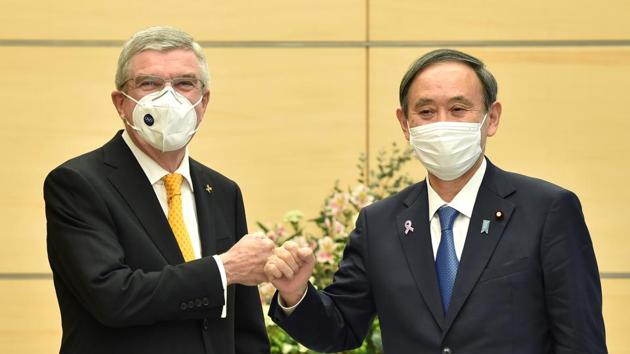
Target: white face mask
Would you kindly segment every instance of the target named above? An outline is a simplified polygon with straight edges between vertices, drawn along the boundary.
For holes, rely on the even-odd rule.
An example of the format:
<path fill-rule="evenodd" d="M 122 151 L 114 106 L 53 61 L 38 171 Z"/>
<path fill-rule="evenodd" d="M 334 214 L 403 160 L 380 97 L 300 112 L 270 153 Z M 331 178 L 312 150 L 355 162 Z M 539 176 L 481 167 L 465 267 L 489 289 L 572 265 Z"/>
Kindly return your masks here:
<path fill-rule="evenodd" d="M 126 124 L 139 133 L 143 139 L 155 148 L 163 152 L 178 150 L 186 145 L 197 130 L 197 116 L 194 108 L 201 102 L 203 96 L 193 105 L 187 98 L 174 90 L 171 86 L 165 86 L 162 90 L 147 95 L 138 101 L 123 92 L 125 96 L 136 103 L 133 113 L 133 125 L 123 118 Z"/>
<path fill-rule="evenodd" d="M 416 156 L 422 163 L 428 171 L 440 179 L 446 181 L 451 181 L 461 176 L 471 168 L 479 158 L 482 153 L 481 144 L 481 129 L 487 116 L 487 112 L 480 123 L 448 122 L 437 122 L 410 128 L 410 142 L 414 149 Z"/>

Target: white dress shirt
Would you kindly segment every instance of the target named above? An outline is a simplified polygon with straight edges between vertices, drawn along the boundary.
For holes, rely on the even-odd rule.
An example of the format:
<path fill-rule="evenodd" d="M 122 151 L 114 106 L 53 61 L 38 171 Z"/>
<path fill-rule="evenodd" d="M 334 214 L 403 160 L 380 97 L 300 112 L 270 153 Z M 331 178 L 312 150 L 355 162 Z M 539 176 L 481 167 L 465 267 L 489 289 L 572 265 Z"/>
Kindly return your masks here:
<path fill-rule="evenodd" d="M 479 189 L 485 173 L 487 164 L 484 157 L 480 166 L 471 178 L 458 194 L 453 199 L 450 203 L 445 202 L 430 185 L 429 178 L 426 177 L 428 194 L 429 217 L 431 238 L 433 250 L 434 260 L 437 254 L 438 247 L 441 239 L 441 230 L 439 217 L 436 211 L 445 204 L 455 209 L 459 212 L 453 225 L 454 242 L 457 258 L 459 261 L 461 258 L 472 213 Z"/>
<path fill-rule="evenodd" d="M 193 192 L 193 186 L 190 173 L 189 154 L 187 148 L 182 162 L 175 172 L 181 174 L 185 182 L 181 186 L 181 191 L 182 209 L 185 226 L 188 232 L 196 260 L 202 257 L 200 237 L 198 227 L 196 205 Z M 168 206 L 167 193 L 162 178 L 171 173 L 162 167 L 144 152 L 137 147 L 125 129 L 122 135 L 122 137 L 141 167 L 152 186 L 158 200 L 166 217 L 168 218 Z M 227 282 L 224 267 L 219 257 L 215 254 L 213 257 L 218 266 L 224 291 L 224 299 L 226 305 L 227 303 Z M 226 308 L 224 304 L 222 314 L 222 318 L 226 317 Z"/>

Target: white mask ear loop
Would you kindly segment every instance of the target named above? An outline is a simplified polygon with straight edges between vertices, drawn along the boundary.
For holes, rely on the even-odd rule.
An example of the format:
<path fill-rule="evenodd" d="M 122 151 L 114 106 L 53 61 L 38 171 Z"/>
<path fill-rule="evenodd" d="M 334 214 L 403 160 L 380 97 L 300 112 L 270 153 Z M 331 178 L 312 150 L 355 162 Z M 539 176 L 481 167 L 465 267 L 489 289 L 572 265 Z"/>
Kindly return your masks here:
<path fill-rule="evenodd" d="M 138 101 L 129 95 L 124 92 L 125 91 L 120 91 L 121 95 L 122 93 L 123 95 L 137 104 L 139 104 L 139 101 Z"/>
<path fill-rule="evenodd" d="M 201 122 L 199 120 L 196 127 L 188 136 L 191 136 L 197 132 L 199 128 Z M 200 104 L 200 103 L 203 99 L 203 95 L 201 95 L 201 96 L 197 102 L 192 105 L 191 109 L 195 109 L 196 106 Z"/>
<path fill-rule="evenodd" d="M 486 112 L 484 115 L 484 116 L 481 122 L 480 121 L 479 130 L 481 130 L 484 124 L 489 112 Z"/>
<path fill-rule="evenodd" d="M 128 119 L 121 115 L 120 117 L 124 122 L 128 126 L 136 131 L 140 131 L 141 130 L 134 125 L 129 122 Z M 132 97 L 127 94 L 123 91 L 120 91 L 120 93 L 137 104 L 139 104 L 139 102 Z"/>

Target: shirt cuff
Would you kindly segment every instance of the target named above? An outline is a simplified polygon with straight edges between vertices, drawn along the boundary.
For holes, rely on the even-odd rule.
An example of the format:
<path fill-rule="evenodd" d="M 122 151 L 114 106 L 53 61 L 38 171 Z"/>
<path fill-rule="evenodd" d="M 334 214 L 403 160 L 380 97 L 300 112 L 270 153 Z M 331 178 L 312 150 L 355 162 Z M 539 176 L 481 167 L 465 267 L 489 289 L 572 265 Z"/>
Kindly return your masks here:
<path fill-rule="evenodd" d="M 217 255 L 213 255 L 213 257 L 216 263 L 219 270 L 222 283 L 223 291 L 224 303 L 221 314 L 221 318 L 226 318 L 227 298 L 227 283 L 225 271 L 224 266 L 219 256 Z"/>
<path fill-rule="evenodd" d="M 280 307 L 286 316 L 290 316 L 297 307 L 302 302 L 305 297 L 307 292 L 308 292 L 308 287 L 307 287 L 299 301 L 294 305 L 289 307 L 287 307 L 283 304 L 283 300 L 281 298 L 280 294 L 278 294 L 277 299 L 279 307 Z"/>

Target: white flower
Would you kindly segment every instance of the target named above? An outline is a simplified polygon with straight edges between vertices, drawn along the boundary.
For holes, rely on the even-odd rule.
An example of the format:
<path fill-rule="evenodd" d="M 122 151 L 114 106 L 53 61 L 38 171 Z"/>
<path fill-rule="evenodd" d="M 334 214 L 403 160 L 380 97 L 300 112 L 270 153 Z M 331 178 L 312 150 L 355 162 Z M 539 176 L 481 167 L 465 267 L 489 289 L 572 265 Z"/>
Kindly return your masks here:
<path fill-rule="evenodd" d="M 287 212 L 284 217 L 285 221 L 287 222 L 294 223 L 298 223 L 303 219 L 304 215 L 301 211 L 297 210 L 293 210 L 288 212 Z"/>

